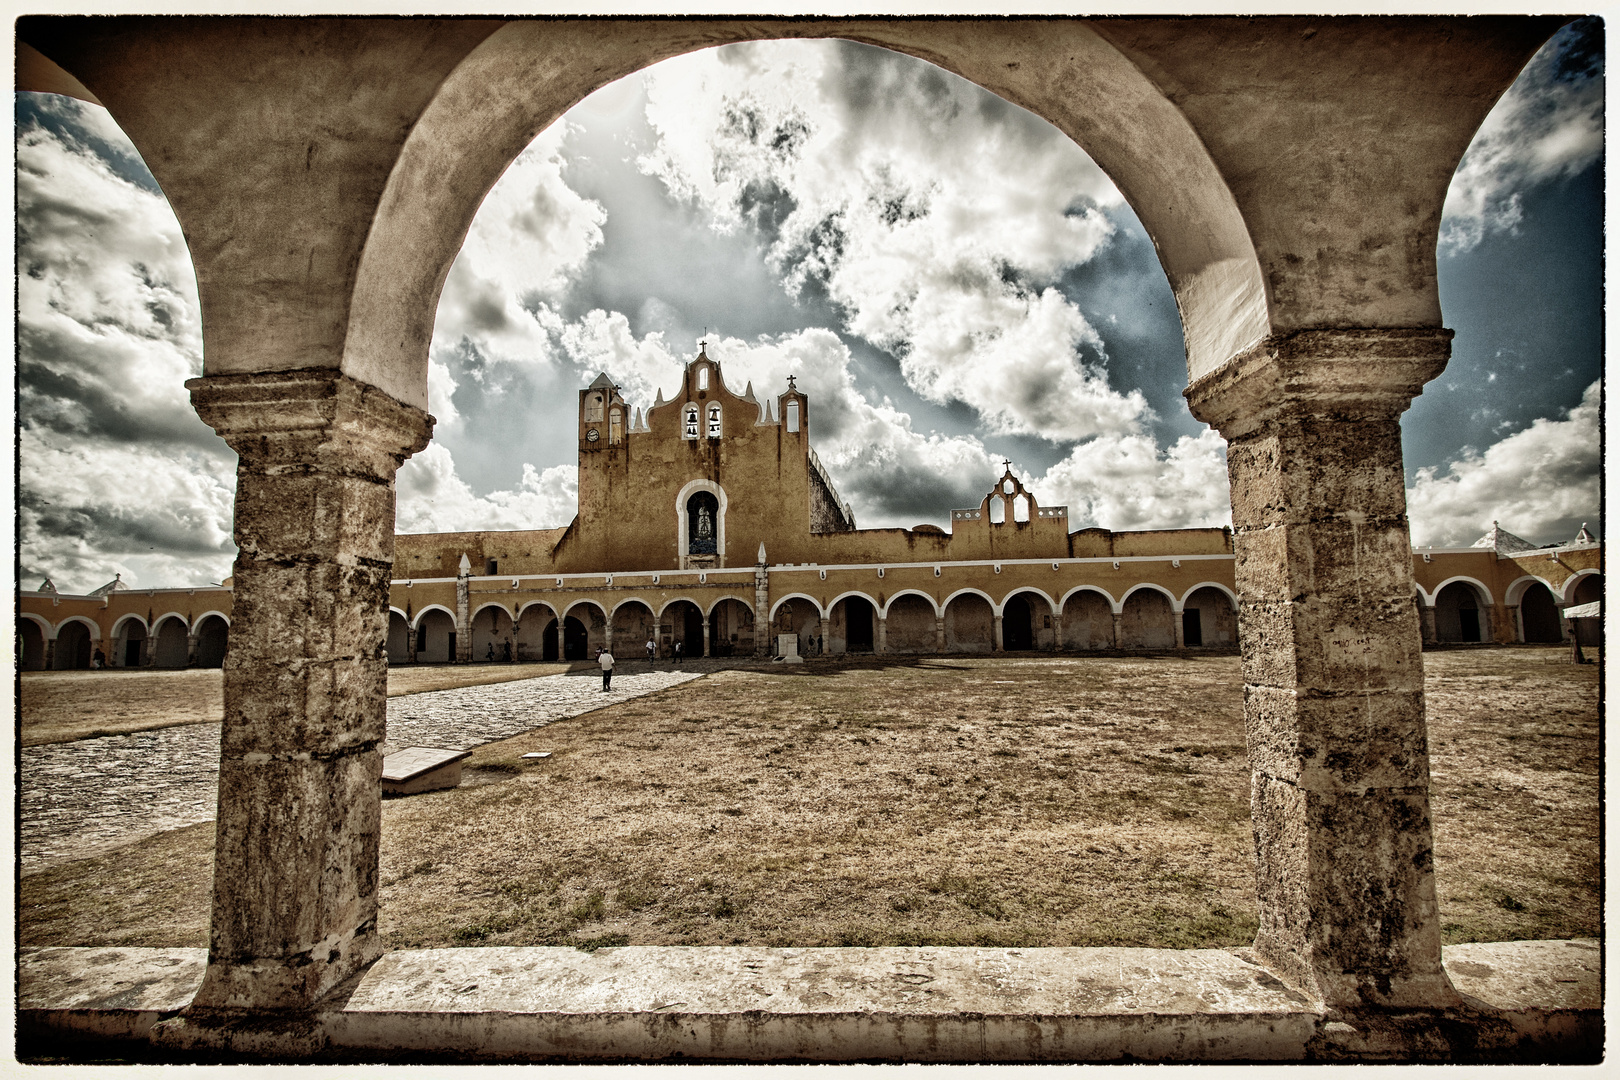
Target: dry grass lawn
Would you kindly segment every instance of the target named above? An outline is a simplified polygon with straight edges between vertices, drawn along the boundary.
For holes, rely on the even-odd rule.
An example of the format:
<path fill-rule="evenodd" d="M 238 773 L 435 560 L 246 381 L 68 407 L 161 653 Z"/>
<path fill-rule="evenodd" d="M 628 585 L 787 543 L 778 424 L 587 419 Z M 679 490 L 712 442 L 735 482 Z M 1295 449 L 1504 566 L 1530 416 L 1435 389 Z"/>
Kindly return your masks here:
<path fill-rule="evenodd" d="M 223 714 L 222 672 L 218 669 L 163 670 L 135 670 L 22 672 L 20 680 L 21 743 L 25 746 L 71 741 L 188 724 L 221 722 Z M 566 663 L 543 664 L 426 666 L 390 669 L 388 680 L 388 696 L 537 677 L 569 670 Z"/>
<path fill-rule="evenodd" d="M 1243 946 L 1256 929 L 1237 657 L 1123 658 L 957 658 L 813 663 L 790 669 L 730 671 L 478 749 L 462 788 L 384 803 L 381 932 L 390 948 L 488 944 L 1039 945 Z M 1454 650 L 1427 654 L 1439 887 L 1447 942 L 1600 935 L 1597 666 L 1569 666 L 1563 649 Z M 22 878 L 20 944 L 205 945 L 212 824 L 172 832 L 108 856 Z M 519 761 L 527 750 L 555 751 L 538 766 Z"/>

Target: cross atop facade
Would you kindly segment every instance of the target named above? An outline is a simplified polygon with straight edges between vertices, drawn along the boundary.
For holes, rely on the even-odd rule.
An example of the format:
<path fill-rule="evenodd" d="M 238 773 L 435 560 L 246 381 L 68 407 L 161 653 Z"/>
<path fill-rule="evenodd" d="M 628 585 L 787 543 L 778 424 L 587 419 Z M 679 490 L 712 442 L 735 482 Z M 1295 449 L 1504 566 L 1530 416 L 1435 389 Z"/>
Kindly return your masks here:
<path fill-rule="evenodd" d="M 1010 472 L 1010 459 L 1004 459 L 1003 462 L 1004 467 Z"/>
<path fill-rule="evenodd" d="M 796 392 L 795 380 L 797 378 L 791 374 L 787 376 L 789 384 L 789 392 Z"/>

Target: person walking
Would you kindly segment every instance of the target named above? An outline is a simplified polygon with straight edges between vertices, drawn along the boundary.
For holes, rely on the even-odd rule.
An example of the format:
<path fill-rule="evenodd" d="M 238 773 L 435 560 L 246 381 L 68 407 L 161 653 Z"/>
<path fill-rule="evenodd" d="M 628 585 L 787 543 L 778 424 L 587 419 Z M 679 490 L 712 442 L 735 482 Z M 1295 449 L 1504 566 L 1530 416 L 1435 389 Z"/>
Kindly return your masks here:
<path fill-rule="evenodd" d="M 609 650 L 604 649 L 599 652 L 598 661 L 602 671 L 602 692 L 609 692 L 615 659 Z"/>
<path fill-rule="evenodd" d="M 680 640 L 676 640 L 673 645 L 673 657 L 672 662 L 678 665 L 681 661 L 683 650 L 683 644 Z"/>
<path fill-rule="evenodd" d="M 650 665 L 654 663 L 656 659 L 656 647 L 655 640 L 650 636 L 645 645 L 648 660 Z"/>

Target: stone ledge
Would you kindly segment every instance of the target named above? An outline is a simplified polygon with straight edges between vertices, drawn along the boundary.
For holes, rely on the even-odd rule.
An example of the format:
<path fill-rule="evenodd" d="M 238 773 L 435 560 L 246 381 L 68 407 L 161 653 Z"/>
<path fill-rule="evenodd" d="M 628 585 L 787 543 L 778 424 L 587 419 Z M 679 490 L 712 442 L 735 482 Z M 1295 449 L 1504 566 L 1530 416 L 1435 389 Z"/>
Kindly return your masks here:
<path fill-rule="evenodd" d="M 1238 954 L 1215 950 L 1102 949 L 627 947 L 587 954 L 570 948 L 492 948 L 401 951 L 387 954 L 317 1018 L 333 1060 L 503 1060 L 610 1059 L 921 1061 L 1318 1061 L 1330 1042 L 1336 1056 L 1402 1060 L 1404 1036 L 1368 1031 L 1365 1018 L 1331 1015 Z M 1484 1060 L 1593 1060 L 1601 1054 L 1601 952 L 1592 940 L 1475 944 L 1446 948 L 1446 966 L 1470 1007 L 1466 1015 L 1400 1018 L 1421 1033 L 1409 1059 L 1461 1055 Z M 201 981 L 207 953 L 200 949 L 44 948 L 19 952 L 19 1032 L 27 1038 L 92 1037 L 146 1041 L 156 1023 L 186 1007 Z"/>

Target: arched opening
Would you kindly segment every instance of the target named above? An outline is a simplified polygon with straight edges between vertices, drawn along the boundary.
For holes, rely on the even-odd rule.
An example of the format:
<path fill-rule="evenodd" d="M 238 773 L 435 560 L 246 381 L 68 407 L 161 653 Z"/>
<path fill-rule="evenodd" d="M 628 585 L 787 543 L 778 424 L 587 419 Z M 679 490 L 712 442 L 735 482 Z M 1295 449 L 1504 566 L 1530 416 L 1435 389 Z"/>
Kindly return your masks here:
<path fill-rule="evenodd" d="M 1454 581 L 1442 588 L 1436 597 L 1435 608 L 1435 630 L 1437 640 L 1443 643 L 1477 643 L 1490 640 L 1488 610 L 1475 586 L 1468 582 Z"/>
<path fill-rule="evenodd" d="M 154 636 L 152 662 L 154 667 L 169 669 L 184 668 L 188 666 L 190 645 L 186 626 L 179 618 L 170 616 L 161 621 Z"/>
<path fill-rule="evenodd" d="M 707 491 L 698 491 L 687 499 L 687 549 L 690 556 L 712 556 L 717 554 L 719 515 L 719 504 L 716 496 Z"/>
<path fill-rule="evenodd" d="M 1029 521 L 1030 515 L 1030 503 L 1027 495 L 1019 494 L 1013 501 L 1013 520 L 1020 523 Z"/>
<path fill-rule="evenodd" d="M 571 632 L 565 618 L 564 635 L 565 660 L 592 658 L 607 645 L 608 621 L 605 611 L 594 603 L 577 603 L 568 609 L 567 615 L 575 621 L 585 632 L 583 649 L 577 656 L 568 654 Z"/>
<path fill-rule="evenodd" d="M 508 662 L 515 658 L 511 615 L 503 608 L 498 606 L 487 606 L 478 611 L 471 621 L 471 659 L 476 662 Z"/>
<path fill-rule="evenodd" d="M 1006 501 L 998 495 L 992 495 L 988 500 L 988 519 L 993 524 L 1000 524 L 1006 521 Z"/>
<path fill-rule="evenodd" d="M 225 619 L 217 615 L 208 615 L 196 627 L 196 666 L 200 668 L 222 668 L 227 649 L 229 629 Z"/>
<path fill-rule="evenodd" d="M 386 642 L 386 654 L 389 665 L 397 665 L 407 663 L 410 658 L 410 640 L 411 632 L 408 622 L 400 612 L 391 610 L 389 614 L 389 625 Z"/>
<path fill-rule="evenodd" d="M 684 657 L 700 657 L 704 655 L 703 640 L 704 617 L 697 604 L 684 600 L 678 600 L 666 607 L 660 620 L 659 632 L 662 646 L 673 651 L 675 645 L 680 644 L 679 654 Z"/>
<path fill-rule="evenodd" d="M 1184 644 L 1188 647 L 1232 647 L 1237 641 L 1236 611 L 1230 598 L 1222 590 L 1206 585 L 1194 591 L 1184 601 L 1182 616 Z"/>
<path fill-rule="evenodd" d="M 1578 606 L 1603 600 L 1603 574 L 1591 574 L 1580 577 L 1577 581 L 1571 597 L 1572 604 Z M 1576 640 L 1581 646 L 1602 647 L 1602 619 L 1589 617 L 1569 620 L 1573 625 Z"/>
<path fill-rule="evenodd" d="M 934 605 L 924 597 L 908 594 L 894 599 L 888 606 L 885 624 L 885 636 L 886 648 L 889 652 L 914 654 L 919 653 L 932 653 L 937 651 L 936 619 Z"/>
<path fill-rule="evenodd" d="M 515 632 L 514 645 L 517 661 L 543 660 L 554 661 L 559 657 L 556 617 L 549 607 L 542 605 L 533 605 L 521 612 Z"/>
<path fill-rule="evenodd" d="M 566 617 L 563 622 L 563 659 L 567 661 L 586 660 L 590 652 L 589 634 L 585 623 L 571 615 Z"/>
<path fill-rule="evenodd" d="M 422 614 L 418 620 L 416 630 L 417 638 L 416 649 L 418 663 L 449 663 L 455 659 L 456 628 L 453 618 L 444 610 L 432 609 Z"/>
<path fill-rule="evenodd" d="M 1556 643 L 1564 639 L 1559 613 L 1555 600 L 1550 590 L 1541 582 L 1533 582 L 1524 591 L 1519 602 L 1519 612 L 1523 642 L 1529 643 Z"/>
<path fill-rule="evenodd" d="M 45 668 L 46 641 L 44 633 L 39 624 L 30 618 L 18 619 L 17 656 L 18 670 L 41 670 Z"/>
<path fill-rule="evenodd" d="M 710 637 L 711 653 L 716 656 L 744 656 L 753 654 L 755 650 L 754 613 L 750 606 L 738 600 L 728 598 L 719 602 L 710 613 Z M 801 653 L 808 655 L 809 651 L 801 644 Z"/>
<path fill-rule="evenodd" d="M 1176 638 L 1174 620 L 1175 616 L 1169 598 L 1155 589 L 1138 588 L 1129 595 L 1122 608 L 1120 628 L 1120 647 L 1139 649 L 1174 649 Z"/>
<path fill-rule="evenodd" d="M 87 627 L 82 623 L 75 621 L 66 623 L 58 629 L 55 645 L 53 666 L 55 670 L 71 670 L 86 669 L 90 667 L 92 656 L 91 638 Z"/>
<path fill-rule="evenodd" d="M 1005 651 L 1028 651 L 1033 649 L 1035 641 L 1033 621 L 1035 617 L 1035 609 L 1026 594 L 1016 594 L 1005 601 L 1003 607 L 1002 630 L 1002 644 Z"/>
<path fill-rule="evenodd" d="M 1089 590 L 1083 590 L 1070 595 L 1063 605 L 1063 641 L 1065 649 L 1082 650 L 1109 649 L 1114 646 L 1112 609 L 1107 599 L 1100 594 Z"/>
<path fill-rule="evenodd" d="M 633 601 L 620 605 L 615 611 L 612 619 L 614 650 L 617 659 L 635 659 L 648 657 L 647 643 L 652 642 L 657 648 L 658 622 L 653 612 L 646 604 L 639 601 Z"/>
<path fill-rule="evenodd" d="M 994 610 L 989 601 L 978 594 L 961 594 L 948 602 L 945 613 L 946 652 L 988 653 L 993 651 L 994 631 Z"/>
<path fill-rule="evenodd" d="M 816 605 L 806 598 L 795 598 L 784 601 L 777 609 L 771 628 L 773 635 L 794 635 L 796 639 L 796 649 L 799 655 L 804 655 L 806 641 L 817 634 L 820 623 L 820 614 Z M 774 652 L 777 644 L 773 638 L 771 646 Z"/>
<path fill-rule="evenodd" d="M 876 609 L 866 597 L 852 596 L 846 597 L 835 604 L 829 622 L 828 637 L 828 651 L 834 653 L 869 653 L 875 650 Z"/>
<path fill-rule="evenodd" d="M 109 658 L 110 662 L 116 666 L 128 668 L 140 668 L 143 663 L 142 651 L 147 637 L 146 628 L 137 618 L 127 618 L 119 626 L 112 654 Z"/>

